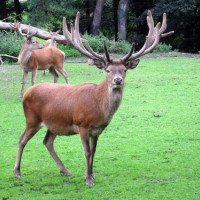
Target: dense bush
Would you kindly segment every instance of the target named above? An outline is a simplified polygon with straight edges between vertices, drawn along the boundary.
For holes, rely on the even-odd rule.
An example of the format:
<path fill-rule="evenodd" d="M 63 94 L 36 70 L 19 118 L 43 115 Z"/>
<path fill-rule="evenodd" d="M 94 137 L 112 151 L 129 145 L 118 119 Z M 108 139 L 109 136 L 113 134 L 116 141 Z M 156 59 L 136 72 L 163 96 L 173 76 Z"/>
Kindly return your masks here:
<path fill-rule="evenodd" d="M 104 40 L 105 40 L 108 47 L 110 53 L 124 54 L 129 52 L 127 51 L 129 51 L 131 47 L 130 43 L 129 43 L 125 41 L 117 41 L 117 42 L 110 40 L 107 38 L 101 33 L 97 36 L 91 36 L 87 34 L 84 34 L 82 37 L 88 41 L 90 45 L 93 49 L 95 51 L 100 52 L 104 52 Z"/>
<path fill-rule="evenodd" d="M 22 42 L 23 40 L 23 38 L 15 33 L 11 32 L 6 32 L 0 31 L 1 44 L 0 47 L 0 54 L 6 54 L 10 55 L 15 56 L 17 57 L 20 51 Z M 7 58 L 3 59 L 5 58 L 2 59 L 5 60 L 14 61 L 12 60 Z"/>
<path fill-rule="evenodd" d="M 58 47 L 58 48 L 64 52 L 66 57 L 77 57 L 81 56 L 81 53 L 74 48 L 68 45 L 63 45 L 59 44 Z"/>
<path fill-rule="evenodd" d="M 82 35 L 82 38 L 88 40 L 89 43 L 93 50 L 96 52 L 104 53 L 104 44 L 103 46 L 104 40 L 105 40 L 107 44 L 109 52 L 110 53 L 120 54 L 124 54 L 128 53 L 131 47 L 131 44 L 127 42 L 123 41 L 117 41 L 117 42 L 110 40 L 107 38 L 101 33 L 97 36 L 91 36 L 87 34 Z M 23 38 L 15 33 L 11 32 L 0 32 L 1 42 L 2 40 L 0 47 L 0 54 L 8 54 L 17 57 L 20 51 Z M 71 46 L 58 44 L 58 48 L 63 51 L 65 52 L 66 57 L 77 57 L 82 56 L 81 53 Z M 168 52 L 172 51 L 172 46 L 164 43 L 160 43 L 154 50 L 153 52 Z M 37 38 L 34 38 L 34 40 L 36 40 L 41 43 L 45 43 L 43 42 L 45 41 Z M 13 62 L 15 62 L 13 59 L 3 58 L 4 62 L 6 60 Z"/>
<path fill-rule="evenodd" d="M 170 44 L 168 45 L 164 43 L 159 43 L 155 48 L 153 51 L 155 53 L 159 52 L 164 53 L 171 52 L 172 50 L 172 46 Z"/>
<path fill-rule="evenodd" d="M 87 34 L 82 35 L 82 38 L 88 41 L 92 49 L 96 52 L 104 53 L 104 40 L 105 40 L 108 47 L 109 52 L 111 53 L 124 54 L 128 53 L 131 47 L 130 43 L 123 41 L 117 41 L 119 42 L 112 41 L 107 38 L 101 33 L 97 36 L 91 36 Z M 58 48 L 65 52 L 66 57 L 76 57 L 81 56 L 80 52 L 79 52 L 75 49 L 72 47 L 68 45 L 58 45 Z"/>

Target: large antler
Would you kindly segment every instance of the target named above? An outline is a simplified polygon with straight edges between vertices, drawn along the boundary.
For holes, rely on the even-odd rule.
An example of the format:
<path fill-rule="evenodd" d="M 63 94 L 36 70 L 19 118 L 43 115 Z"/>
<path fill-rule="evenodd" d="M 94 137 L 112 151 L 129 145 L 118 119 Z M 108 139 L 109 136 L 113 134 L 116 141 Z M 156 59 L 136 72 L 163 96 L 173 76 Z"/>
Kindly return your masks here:
<path fill-rule="evenodd" d="M 160 26 L 160 21 L 154 28 L 154 23 L 151 11 L 149 9 L 147 16 L 147 24 L 149 28 L 149 31 L 147 37 L 146 35 L 146 40 L 142 48 L 136 53 L 132 54 L 134 44 L 132 47 L 129 53 L 122 58 L 123 61 L 126 62 L 131 60 L 135 60 L 135 59 L 140 57 L 148 53 L 154 49 L 159 42 L 160 38 L 168 37 L 174 33 L 174 31 L 171 31 L 167 33 L 163 33 L 166 29 L 167 27 L 166 20 L 167 22 L 166 13 L 163 14 L 163 17 L 162 26 Z"/>
<path fill-rule="evenodd" d="M 27 33 L 23 33 L 21 29 L 20 22 L 16 21 L 18 22 L 12 23 L 10 23 L 10 27 L 11 26 L 13 30 L 17 31 L 20 35 L 26 37 L 27 39 L 31 39 L 33 36 L 37 34 L 37 31 L 31 34 L 30 33 L 30 24 L 27 30 Z"/>
<path fill-rule="evenodd" d="M 76 15 L 75 26 L 71 25 L 71 32 L 69 32 L 69 31 L 66 24 L 66 19 L 64 16 L 63 21 L 63 32 L 65 37 L 67 41 L 68 42 L 72 45 L 80 52 L 87 57 L 93 60 L 94 60 L 95 65 L 97 65 L 97 67 L 101 68 L 106 66 L 107 62 L 110 62 L 110 59 L 106 44 L 104 41 L 104 48 L 106 56 L 106 57 L 102 55 L 95 52 L 94 51 L 90 46 L 87 40 L 84 40 L 80 37 L 79 26 L 80 13 L 78 11 Z M 82 42 L 85 42 L 86 48 L 84 46 Z"/>

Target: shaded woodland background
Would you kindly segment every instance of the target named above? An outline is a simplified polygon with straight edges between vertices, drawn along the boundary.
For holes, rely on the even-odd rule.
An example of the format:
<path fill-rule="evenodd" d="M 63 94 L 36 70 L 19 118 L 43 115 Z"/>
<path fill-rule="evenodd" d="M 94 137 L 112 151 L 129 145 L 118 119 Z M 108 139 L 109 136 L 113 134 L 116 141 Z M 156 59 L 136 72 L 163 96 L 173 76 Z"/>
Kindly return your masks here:
<path fill-rule="evenodd" d="M 80 27 L 81 33 L 87 33 L 90 35 L 97 35 L 101 34 L 112 40 L 118 41 L 121 40 L 125 40 L 132 44 L 133 40 L 136 44 L 136 49 L 141 47 L 148 31 L 146 20 L 147 10 L 151 9 L 155 22 L 162 20 L 162 13 L 167 12 L 168 26 L 167 31 L 174 30 L 175 34 L 167 39 L 163 39 L 162 42 L 171 45 L 173 49 L 177 49 L 182 52 L 198 53 L 200 50 L 200 0 L 52 0 L 34 0 L 22 1 L 16 0 L 12 1 L 8 0 L 1 0 L 0 9 L 0 20 L 9 21 L 13 21 L 18 20 L 46 30 L 50 29 L 55 30 L 62 29 L 62 20 L 63 16 L 67 17 L 69 23 L 74 21 L 76 12 L 80 10 L 81 14 Z"/>

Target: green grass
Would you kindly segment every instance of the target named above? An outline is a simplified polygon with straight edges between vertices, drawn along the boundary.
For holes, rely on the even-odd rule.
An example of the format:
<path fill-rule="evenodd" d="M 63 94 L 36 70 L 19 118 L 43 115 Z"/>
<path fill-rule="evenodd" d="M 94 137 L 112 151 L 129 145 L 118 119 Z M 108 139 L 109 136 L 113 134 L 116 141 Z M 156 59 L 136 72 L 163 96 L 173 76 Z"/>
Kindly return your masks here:
<path fill-rule="evenodd" d="M 135 200 L 164 199 L 168 200 L 181 199 L 195 200 L 200 199 L 200 105 L 199 101 L 200 81 L 199 58 L 161 58 L 142 60 L 136 69 L 127 73 L 124 95 L 122 104 L 109 125 L 100 137 L 94 162 L 95 184 L 93 188 L 86 187 L 84 179 L 85 167 L 85 160 L 82 146 L 79 135 L 68 137 L 57 137 L 55 144 L 56 151 L 73 176 L 67 177 L 60 176 L 58 168 L 42 143 L 46 130 L 42 128 L 30 141 L 24 151 L 21 169 L 22 179 L 15 178 L 13 172 L 18 146 L 19 137 L 25 129 L 25 121 L 21 101 L 18 97 L 20 93 L 22 72 L 18 66 L 8 66 L 0 67 L 0 199 L 6 198 L 24 200 L 47 199 L 51 200 L 78 199 L 90 200 L 100 199 L 105 200 L 126 199 Z M 106 73 L 86 64 L 74 64 L 66 63 L 65 68 L 69 75 L 71 84 L 78 84 L 88 82 L 98 83 L 105 77 Z M 53 82 L 53 78 L 49 73 L 45 77 L 39 71 L 35 82 Z M 59 83 L 65 83 L 64 79 L 60 74 Z M 30 87 L 30 74 L 26 89 Z"/>

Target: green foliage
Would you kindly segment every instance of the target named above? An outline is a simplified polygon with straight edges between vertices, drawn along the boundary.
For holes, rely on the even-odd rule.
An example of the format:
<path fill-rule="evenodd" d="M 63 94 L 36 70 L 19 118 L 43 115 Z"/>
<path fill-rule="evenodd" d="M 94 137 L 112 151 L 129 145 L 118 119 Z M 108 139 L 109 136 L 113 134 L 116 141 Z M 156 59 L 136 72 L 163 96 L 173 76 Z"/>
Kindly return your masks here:
<path fill-rule="evenodd" d="M 1 54 L 6 54 L 18 57 L 21 47 L 23 40 L 23 38 L 15 33 L 11 32 L 6 32 L 0 31 L 0 36 L 1 40 L 0 51 Z M 7 58 L 5 59 L 7 60 L 14 61 Z M 3 60 L 5 60 L 4 57 Z"/>
<path fill-rule="evenodd" d="M 155 53 L 160 52 L 165 53 L 173 51 L 172 50 L 172 46 L 170 45 L 168 45 L 164 43 L 159 43 L 153 51 Z"/>
<path fill-rule="evenodd" d="M 19 138 L 25 128 L 25 121 L 21 99 L 18 97 L 21 87 L 22 70 L 18 67 L 6 65 L 0 68 L 0 110 L 1 114 L 0 121 L 0 195 L 0 199 L 33 200 L 58 200 L 71 199 L 98 200 L 102 199 L 119 200 L 151 200 L 155 199 L 162 200 L 198 200 L 200 196 L 199 183 L 200 166 L 199 162 L 200 158 L 199 142 L 200 138 L 200 126 L 199 121 L 200 117 L 199 94 L 200 81 L 199 58 L 159 58 L 153 59 L 141 60 L 139 66 L 134 70 L 128 71 L 125 82 L 125 87 L 122 104 L 109 125 L 100 136 L 94 161 L 95 188 L 86 187 L 84 179 L 85 167 L 85 157 L 79 135 L 67 137 L 57 137 L 55 141 L 55 150 L 72 175 L 68 177 L 61 176 L 56 164 L 49 154 L 42 142 L 45 136 L 46 128 L 42 128 L 28 143 L 25 147 L 21 165 L 22 177 L 18 179 L 14 177 L 13 170 L 17 154 Z M 68 73 L 71 84 L 78 84 L 88 82 L 99 83 L 105 77 L 105 73 L 94 67 L 88 66 L 87 64 L 67 63 L 64 67 Z M 52 74 L 46 73 L 45 77 L 39 70 L 36 82 L 53 82 Z M 66 84 L 64 79 L 61 75 L 58 82 Z M 26 88 L 31 87 L 30 74 Z"/>
<path fill-rule="evenodd" d="M 91 36 L 87 34 L 84 34 L 82 37 L 88 41 L 90 45 L 94 50 L 95 51 L 104 53 L 104 42 L 105 40 L 108 47 L 110 53 L 124 54 L 129 52 L 127 51 L 129 51 L 131 47 L 130 43 L 129 43 L 125 41 L 116 41 L 118 42 L 112 41 L 110 40 L 101 33 L 99 35 L 95 36 Z"/>
<path fill-rule="evenodd" d="M 28 4 L 28 11 L 29 9 L 28 16 L 28 22 L 32 24 L 33 25 L 48 29 L 54 29 L 56 30 L 61 28 L 62 26 L 62 19 L 64 15 L 67 19 L 69 23 L 70 21 L 71 20 L 75 21 L 74 20 L 75 13 L 77 12 L 77 8 L 78 6 L 81 8 L 83 7 L 83 1 L 74 0 L 72 1 L 59 0 L 55 1 L 47 0 L 30 0 Z M 82 9 L 78 9 L 80 12 Z"/>
<path fill-rule="evenodd" d="M 58 44 L 58 48 L 64 52 L 65 54 L 66 59 L 68 57 L 77 57 L 81 56 L 81 53 L 74 48 L 68 45 L 64 45 Z"/>

